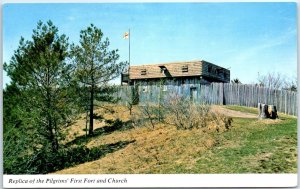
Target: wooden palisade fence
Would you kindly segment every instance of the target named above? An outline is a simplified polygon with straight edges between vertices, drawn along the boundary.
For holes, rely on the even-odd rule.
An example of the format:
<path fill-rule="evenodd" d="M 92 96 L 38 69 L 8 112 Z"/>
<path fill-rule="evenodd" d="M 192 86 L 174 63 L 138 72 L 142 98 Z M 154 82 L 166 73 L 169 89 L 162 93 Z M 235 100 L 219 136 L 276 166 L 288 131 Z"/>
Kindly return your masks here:
<path fill-rule="evenodd" d="M 140 86 L 136 87 L 139 95 L 139 104 L 141 105 L 146 103 L 157 104 L 164 101 L 163 100 L 168 99 L 173 95 L 177 95 L 189 98 L 195 103 L 200 104 L 232 105 L 237 105 L 257 108 L 258 103 L 271 104 L 276 106 L 278 111 L 287 114 L 297 116 L 297 92 L 285 90 L 278 90 L 266 88 L 254 85 L 223 83 L 213 83 L 209 85 L 192 84 L 157 86 L 158 85 Z M 115 96 L 120 98 L 120 103 L 124 104 L 129 99 L 133 89 L 133 86 L 121 86 Z"/>

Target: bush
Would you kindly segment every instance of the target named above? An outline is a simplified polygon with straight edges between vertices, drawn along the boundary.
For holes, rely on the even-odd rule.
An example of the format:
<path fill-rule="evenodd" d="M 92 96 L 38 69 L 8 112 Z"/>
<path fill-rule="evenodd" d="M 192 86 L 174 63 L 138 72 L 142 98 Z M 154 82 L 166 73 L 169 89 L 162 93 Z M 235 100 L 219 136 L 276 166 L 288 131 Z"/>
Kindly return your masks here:
<path fill-rule="evenodd" d="M 138 106 L 137 105 L 137 110 L 139 111 L 133 111 L 130 115 L 130 120 L 131 126 L 135 128 L 138 127 L 152 127 L 150 128 L 154 129 L 155 125 L 159 123 L 160 121 L 160 112 L 158 107 L 154 105 L 149 105 L 151 104 L 147 103 L 146 104 Z"/>
<path fill-rule="evenodd" d="M 207 115 L 209 111 L 209 106 L 205 105 L 200 105 L 198 106 L 189 101 L 189 100 L 181 98 L 171 98 L 163 107 L 165 116 L 164 121 L 172 125 L 175 125 L 177 129 L 188 129 L 204 127 L 206 126 L 206 121 Z"/>
<path fill-rule="evenodd" d="M 219 113 L 211 112 L 210 111 L 208 120 L 209 120 L 208 124 L 207 129 L 212 131 L 223 132 L 229 130 L 231 126 L 231 124 L 233 120 L 231 117 L 227 117 L 224 115 Z"/>
<path fill-rule="evenodd" d="M 202 128 L 206 128 L 209 130 L 214 130 L 218 132 L 221 131 L 225 131 L 229 129 L 231 125 L 232 119 L 225 116 L 211 111 L 210 106 L 205 104 L 198 105 L 194 103 L 189 99 L 178 96 L 174 96 L 168 100 L 164 103 L 162 112 L 163 112 L 164 121 L 169 124 L 176 126 L 177 129 L 185 129 Z"/>

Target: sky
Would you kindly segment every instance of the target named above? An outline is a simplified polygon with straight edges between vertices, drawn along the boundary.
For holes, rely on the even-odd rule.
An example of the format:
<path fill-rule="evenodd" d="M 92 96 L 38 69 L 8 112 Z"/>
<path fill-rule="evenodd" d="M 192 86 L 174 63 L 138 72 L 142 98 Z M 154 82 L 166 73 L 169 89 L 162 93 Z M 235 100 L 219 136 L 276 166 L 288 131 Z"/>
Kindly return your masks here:
<path fill-rule="evenodd" d="M 18 43 L 22 35 L 27 40 L 31 40 L 32 32 L 36 27 L 39 20 L 45 22 L 50 20 L 59 28 L 59 34 L 67 34 L 70 43 L 78 44 L 80 30 L 85 29 L 92 23 L 99 28 L 110 41 L 110 50 L 119 49 L 120 61 L 128 61 L 128 40 L 124 40 L 122 36 L 130 27 L 130 61 L 131 65 L 151 64 L 168 62 L 198 60 L 204 60 L 229 69 L 231 73 L 231 79 L 238 78 L 243 84 L 257 82 L 258 73 L 261 75 L 278 72 L 287 77 L 297 77 L 297 24 L 296 3 L 287 2 L 279 3 L 205 3 L 197 2 L 194 3 L 90 3 L 73 4 L 69 3 L 49 3 L 37 4 L 31 3 L 23 4 L 19 3 L 3 4 L 3 62 L 9 62 L 14 52 L 18 47 Z M 4 71 L 3 86 L 11 81 Z M 114 83 L 119 84 L 121 79 L 115 79 Z"/>

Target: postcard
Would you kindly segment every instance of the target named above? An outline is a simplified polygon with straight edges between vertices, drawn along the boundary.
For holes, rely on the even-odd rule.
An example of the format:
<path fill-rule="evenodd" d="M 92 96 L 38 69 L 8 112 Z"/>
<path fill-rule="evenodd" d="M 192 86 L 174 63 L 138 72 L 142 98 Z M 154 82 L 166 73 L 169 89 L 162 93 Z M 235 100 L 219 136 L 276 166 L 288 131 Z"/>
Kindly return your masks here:
<path fill-rule="evenodd" d="M 3 185 L 7 188 L 28 188 L 145 187 L 292 187 L 297 185 L 297 118 L 298 114 L 297 89 L 297 4 L 292 2 L 114 2 L 70 3 L 66 2 L 40 3 L 3 3 Z"/>

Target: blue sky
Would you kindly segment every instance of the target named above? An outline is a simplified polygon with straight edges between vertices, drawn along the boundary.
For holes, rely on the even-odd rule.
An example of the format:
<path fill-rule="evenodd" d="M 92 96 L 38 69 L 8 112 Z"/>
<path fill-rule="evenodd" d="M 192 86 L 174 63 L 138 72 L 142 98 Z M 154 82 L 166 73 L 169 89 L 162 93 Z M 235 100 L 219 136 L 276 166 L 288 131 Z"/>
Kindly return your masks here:
<path fill-rule="evenodd" d="M 131 32 L 131 64 L 136 65 L 178 61 L 199 60 L 203 59 L 231 70 L 231 79 L 238 78 L 244 83 L 256 82 L 258 73 L 263 74 L 270 72 L 279 72 L 289 77 L 297 77 L 297 36 L 296 3 L 116 3 L 108 4 L 102 3 L 88 4 L 30 4 L 5 4 L 3 8 L 3 58 L 4 62 L 8 62 L 16 49 L 21 36 L 30 41 L 32 32 L 39 20 L 43 21 L 52 20 L 59 30 L 59 34 L 66 34 L 71 42 L 78 43 L 80 30 L 84 29 L 91 23 L 102 29 L 103 33 L 111 42 L 110 49 L 119 49 L 120 60 L 128 60 L 128 41 L 123 39 L 122 35 L 130 28 Z M 10 81 L 4 72 L 4 84 Z M 120 83 L 117 79 L 114 83 Z"/>

